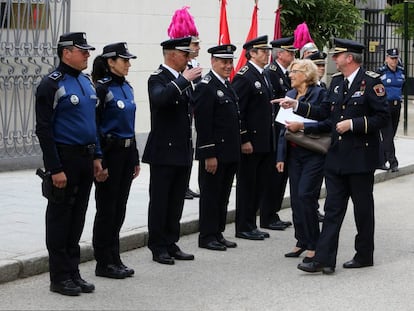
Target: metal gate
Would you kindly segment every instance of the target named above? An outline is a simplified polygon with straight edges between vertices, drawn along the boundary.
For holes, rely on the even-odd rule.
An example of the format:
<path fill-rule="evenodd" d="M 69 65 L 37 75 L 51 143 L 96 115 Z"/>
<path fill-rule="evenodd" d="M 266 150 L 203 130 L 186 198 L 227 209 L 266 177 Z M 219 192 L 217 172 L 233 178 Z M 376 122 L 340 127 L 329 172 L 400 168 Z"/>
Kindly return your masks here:
<path fill-rule="evenodd" d="M 409 75 L 407 78 L 408 95 L 414 95 L 413 80 L 412 76 L 414 65 L 414 50 L 411 41 L 407 52 L 408 58 L 404 59 L 405 52 L 404 47 L 404 38 L 400 35 L 395 34 L 395 29 L 401 25 L 392 21 L 389 16 L 385 14 L 382 10 L 363 9 L 361 12 L 362 16 L 366 21 L 361 30 L 356 35 L 356 40 L 364 44 L 367 48 L 364 53 L 364 67 L 369 70 L 375 71 L 384 64 L 385 57 L 387 49 L 397 47 L 400 51 L 401 59 L 405 68 Z"/>
<path fill-rule="evenodd" d="M 23 158 L 28 157 L 39 156 L 41 152 L 35 132 L 34 93 L 42 77 L 53 69 L 57 60 L 57 43 L 60 34 L 66 32 L 69 28 L 69 16 L 70 0 L 0 0 L 0 164 L 7 160 L 18 162 Z"/>

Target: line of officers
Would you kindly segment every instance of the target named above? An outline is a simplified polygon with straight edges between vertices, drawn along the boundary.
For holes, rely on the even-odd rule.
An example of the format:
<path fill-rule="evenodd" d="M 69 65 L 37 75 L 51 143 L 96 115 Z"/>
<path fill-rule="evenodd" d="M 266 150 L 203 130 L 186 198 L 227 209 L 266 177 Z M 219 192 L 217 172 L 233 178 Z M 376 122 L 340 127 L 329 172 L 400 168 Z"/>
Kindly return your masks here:
<path fill-rule="evenodd" d="M 237 175 L 236 199 L 236 237 L 251 240 L 265 240 L 270 234 L 257 228 L 256 215 L 260 210 L 260 227 L 273 230 L 283 230 L 293 223 L 281 220 L 278 215 L 284 195 L 288 173 L 278 173 L 275 167 L 277 143 L 281 126 L 274 121 L 279 108 L 279 104 L 271 104 L 271 99 L 283 97 L 290 88 L 290 82 L 285 70 L 294 57 L 293 37 L 274 40 L 269 45 L 267 36 L 261 36 L 243 44 L 248 62 L 229 83 L 229 78 L 232 72 L 235 46 L 230 44 L 216 46 L 208 49 L 211 56 L 211 69 L 196 85 L 194 81 L 201 78 L 202 68 L 191 68 L 187 66 L 191 51 L 191 37 L 172 39 L 162 42 L 163 62 L 149 77 L 148 88 L 151 119 L 151 128 L 142 158 L 142 162 L 150 164 L 148 224 L 148 245 L 154 261 L 163 264 L 174 264 L 176 260 L 194 260 L 194 254 L 184 253 L 177 244 L 180 234 L 180 222 L 193 159 L 193 148 L 191 126 L 194 117 L 197 134 L 195 157 L 199 162 L 198 180 L 200 189 L 199 222 L 199 247 L 221 251 L 236 247 L 236 243 L 224 237 L 227 209 L 234 176 Z M 139 173 L 139 158 L 135 140 L 135 104 L 132 86 L 125 80 L 130 64 L 129 60 L 135 57 L 124 42 L 107 45 L 95 61 L 91 79 L 81 71 L 86 69 L 90 50 L 95 49 L 87 43 L 85 32 L 62 34 L 58 44 L 59 67 L 40 82 L 36 95 L 36 132 L 42 149 L 45 169 L 50 175 L 54 191 L 64 191 L 64 196 L 49 196 L 46 214 L 46 243 L 49 254 L 50 290 L 65 295 L 76 295 L 93 292 L 96 287 L 82 278 L 79 271 L 80 252 L 79 241 L 83 229 L 91 185 L 95 181 L 96 213 L 93 232 L 93 247 L 97 263 L 95 272 L 97 276 L 121 279 L 133 275 L 134 271 L 121 261 L 119 247 L 119 233 L 124 220 L 127 200 L 132 181 Z M 276 52 L 272 63 L 267 67 L 271 49 Z"/>

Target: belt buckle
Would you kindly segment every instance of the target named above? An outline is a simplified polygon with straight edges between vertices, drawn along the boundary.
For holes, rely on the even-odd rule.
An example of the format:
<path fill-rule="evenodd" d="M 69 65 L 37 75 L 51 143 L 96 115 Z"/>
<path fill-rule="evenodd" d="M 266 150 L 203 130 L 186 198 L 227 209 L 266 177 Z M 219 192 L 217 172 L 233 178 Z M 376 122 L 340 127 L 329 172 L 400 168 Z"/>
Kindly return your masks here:
<path fill-rule="evenodd" d="M 124 146 L 126 148 L 130 147 L 132 139 L 125 139 Z"/>

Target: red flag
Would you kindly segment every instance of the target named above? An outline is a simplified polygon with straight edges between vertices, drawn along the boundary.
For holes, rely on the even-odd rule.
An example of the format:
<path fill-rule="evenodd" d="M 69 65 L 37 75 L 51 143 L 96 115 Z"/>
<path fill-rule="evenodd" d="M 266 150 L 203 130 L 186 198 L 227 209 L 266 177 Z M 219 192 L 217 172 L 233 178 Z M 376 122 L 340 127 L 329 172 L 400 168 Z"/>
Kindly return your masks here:
<path fill-rule="evenodd" d="M 275 12 L 276 15 L 275 18 L 274 35 L 273 40 L 280 39 L 281 37 L 281 32 L 280 15 L 282 7 L 281 4 Z"/>
<path fill-rule="evenodd" d="M 251 40 L 257 37 L 258 35 L 258 30 L 257 13 L 258 9 L 257 2 L 259 0 L 256 0 L 252 16 L 252 20 L 249 32 L 245 41 L 246 42 Z M 233 73 L 237 73 L 240 69 L 242 67 L 246 64 L 247 60 L 245 56 L 245 50 L 243 49 L 240 55 L 238 63 Z M 231 79 L 233 78 L 234 74 L 229 78 Z"/>
<path fill-rule="evenodd" d="M 220 19 L 220 23 L 218 44 L 221 45 L 226 44 L 230 44 L 230 38 L 228 26 L 226 10 L 226 0 L 221 0 Z"/>

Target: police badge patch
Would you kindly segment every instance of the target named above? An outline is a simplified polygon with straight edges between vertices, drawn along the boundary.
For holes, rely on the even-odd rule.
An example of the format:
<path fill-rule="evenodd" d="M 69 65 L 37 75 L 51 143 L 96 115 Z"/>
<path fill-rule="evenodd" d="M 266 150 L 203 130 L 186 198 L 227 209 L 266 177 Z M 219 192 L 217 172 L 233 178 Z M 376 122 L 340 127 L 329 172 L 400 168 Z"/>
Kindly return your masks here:
<path fill-rule="evenodd" d="M 382 84 L 378 84 L 374 86 L 373 85 L 373 89 L 376 95 L 380 97 L 385 96 L 385 89 L 383 85 Z"/>

